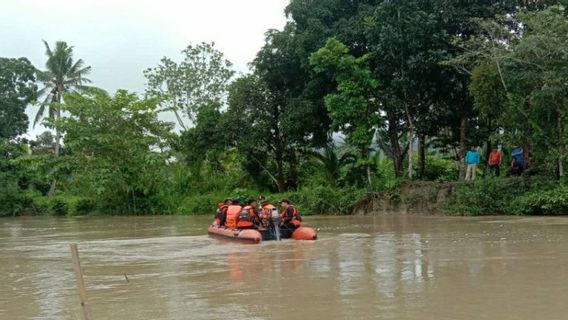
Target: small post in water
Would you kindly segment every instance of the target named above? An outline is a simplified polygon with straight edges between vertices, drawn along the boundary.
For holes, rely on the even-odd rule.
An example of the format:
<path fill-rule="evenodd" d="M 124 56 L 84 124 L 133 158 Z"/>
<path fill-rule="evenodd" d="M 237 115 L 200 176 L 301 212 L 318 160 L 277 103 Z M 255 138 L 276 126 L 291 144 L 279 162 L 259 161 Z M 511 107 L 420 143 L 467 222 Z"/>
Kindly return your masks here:
<path fill-rule="evenodd" d="M 87 300 L 87 294 L 82 271 L 80 263 L 79 254 L 77 244 L 71 244 L 70 247 L 73 260 L 75 273 L 76 277 L 77 286 L 79 291 L 80 300 L 83 311 L 84 317 L 85 320 L 94 320 L 90 306 Z"/>

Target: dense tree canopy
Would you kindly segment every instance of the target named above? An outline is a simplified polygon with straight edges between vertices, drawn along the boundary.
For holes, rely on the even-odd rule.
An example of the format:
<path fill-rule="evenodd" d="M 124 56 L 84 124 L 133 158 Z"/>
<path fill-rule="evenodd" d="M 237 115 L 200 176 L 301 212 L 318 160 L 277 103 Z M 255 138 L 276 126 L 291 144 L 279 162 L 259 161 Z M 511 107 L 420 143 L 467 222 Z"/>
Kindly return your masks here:
<path fill-rule="evenodd" d="M 537 176 L 540 181 L 561 184 L 565 176 L 568 110 L 568 18 L 561 1 L 528 1 L 358 0 L 291 0 L 285 11 L 288 20 L 282 30 L 268 30 L 263 45 L 252 60 L 249 72 L 236 77 L 230 61 L 212 44 L 204 43 L 187 46 L 179 63 L 166 57 L 155 67 L 143 72 L 148 82 L 144 99 L 122 90 L 112 96 L 99 89 L 83 90 L 88 70 L 65 42 L 57 42 L 53 50 L 47 45 L 46 72 L 39 72 L 24 59 L 0 58 L 0 129 L 2 162 L 0 168 L 10 185 L 0 191 L 11 205 L 2 207 L 2 214 L 11 214 L 32 206 L 40 207 L 46 193 L 53 212 L 68 206 L 94 208 L 101 211 L 142 212 L 197 212 L 226 196 L 260 192 L 285 193 L 312 204 L 315 213 L 330 208 L 343 213 L 368 191 L 393 191 L 402 180 L 456 180 L 463 169 L 465 152 L 472 146 L 480 146 L 483 164 L 479 171 L 486 171 L 488 154 L 497 145 L 502 146 L 507 167 L 514 147 L 524 148 L 524 176 Z M 37 116 L 50 111 L 46 124 L 53 130 L 31 141 L 17 140 L 27 126 L 24 108 L 36 99 L 35 74 L 44 85 L 45 102 Z M 540 199 L 533 191 L 520 205 L 531 204 L 523 212 L 537 212 Z M 160 112 L 174 112 L 182 131 L 159 119 Z M 59 138 L 64 138 L 63 156 L 57 159 L 51 149 L 59 150 Z M 60 181 L 58 192 L 48 192 L 50 181 Z M 60 203 L 60 197 L 75 196 L 73 203 Z M 562 188 L 547 191 L 556 202 L 555 196 Z"/>
<path fill-rule="evenodd" d="M 0 58 L 0 139 L 11 139 L 25 132 L 28 126 L 28 119 L 25 113 L 25 109 L 27 105 L 35 100 L 37 93 L 37 86 L 35 83 L 35 69 L 26 58 L 13 59 L 7 58 Z"/>
<path fill-rule="evenodd" d="M 103 204 L 120 212 L 137 212 L 148 208 L 144 201 L 157 192 L 160 181 L 159 177 L 168 157 L 168 140 L 170 136 L 171 125 L 157 119 L 157 99 L 139 100 L 136 95 L 125 91 L 119 91 L 112 97 L 102 90 L 92 89 L 82 94 L 69 94 L 65 96 L 66 102 L 64 109 L 69 115 L 54 123 L 55 127 L 66 133 L 65 138 L 65 145 L 69 152 L 65 157 L 66 169 L 72 173 L 72 180 L 69 185 L 85 196 L 94 195 L 104 200 Z"/>
<path fill-rule="evenodd" d="M 35 82 L 35 69 L 27 59 L 23 58 L 16 59 L 0 58 L 0 182 L 0 216 L 15 214 L 23 209 L 22 206 L 25 201 L 19 189 L 18 180 L 21 170 L 13 161 L 24 153 L 23 148 L 14 141 L 17 136 L 25 132 L 28 126 L 28 120 L 25 110 L 26 106 L 35 100 L 37 93 L 37 86 Z"/>
<path fill-rule="evenodd" d="M 182 51 L 183 60 L 178 63 L 165 56 L 157 67 L 145 70 L 144 74 L 148 82 L 146 92 L 147 96 L 160 98 L 165 110 L 174 112 L 182 129 L 187 129 L 187 125 L 179 112 L 183 112 L 190 121 L 194 121 L 201 109 L 213 107 L 219 108 L 224 104 L 227 86 L 234 73 L 231 69 L 232 63 L 225 59 L 223 53 L 216 49 L 214 43 L 201 43 L 197 45 L 190 45 Z"/>

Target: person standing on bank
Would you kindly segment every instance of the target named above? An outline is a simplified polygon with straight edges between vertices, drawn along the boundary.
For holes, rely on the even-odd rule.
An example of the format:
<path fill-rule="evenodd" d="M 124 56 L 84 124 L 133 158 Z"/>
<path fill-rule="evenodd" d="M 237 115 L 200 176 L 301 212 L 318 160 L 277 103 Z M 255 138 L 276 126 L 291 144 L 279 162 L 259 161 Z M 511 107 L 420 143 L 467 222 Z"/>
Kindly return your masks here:
<path fill-rule="evenodd" d="M 488 162 L 489 169 L 494 172 L 495 176 L 499 177 L 500 175 L 500 168 L 502 164 L 502 162 L 503 154 L 501 150 L 497 148 L 494 148 L 489 155 Z"/>
<path fill-rule="evenodd" d="M 477 165 L 480 163 L 480 155 L 478 151 L 477 150 L 476 146 L 472 146 L 470 150 L 467 153 L 465 157 L 465 164 L 467 165 L 466 174 L 465 180 L 475 180 L 476 174 Z"/>

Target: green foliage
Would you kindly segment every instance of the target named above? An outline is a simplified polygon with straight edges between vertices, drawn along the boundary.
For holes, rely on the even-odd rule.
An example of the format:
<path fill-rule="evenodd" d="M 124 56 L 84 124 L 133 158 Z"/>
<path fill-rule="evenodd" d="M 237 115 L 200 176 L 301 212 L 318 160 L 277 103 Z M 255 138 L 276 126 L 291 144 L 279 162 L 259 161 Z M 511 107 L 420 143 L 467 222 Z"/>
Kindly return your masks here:
<path fill-rule="evenodd" d="M 310 56 L 310 61 L 316 72 L 320 73 L 324 72 L 333 74 L 337 83 L 337 92 L 326 96 L 325 101 L 332 120 L 334 129 L 339 130 L 347 135 L 351 143 L 360 148 L 365 149 L 370 146 L 376 131 L 382 120 L 379 113 L 376 94 L 378 83 L 369 69 L 366 56 L 357 59 L 349 53 L 348 47 L 336 39 L 332 38 L 327 41 L 326 45 Z"/>
<path fill-rule="evenodd" d="M 364 189 L 350 188 L 336 188 L 329 186 L 320 185 L 301 188 L 298 191 L 268 196 L 267 199 L 273 203 L 277 203 L 279 199 L 286 198 L 296 205 L 302 215 L 333 215 L 350 214 L 355 204 L 364 197 L 366 193 Z"/>
<path fill-rule="evenodd" d="M 77 194 L 88 197 L 96 196 L 99 208 L 103 211 L 130 212 L 152 212 L 155 208 L 151 197 L 161 188 L 159 181 L 167 167 L 168 154 L 165 150 L 170 135 L 171 125 L 157 119 L 157 100 L 140 100 L 133 94 L 119 90 L 113 98 L 99 89 L 93 89 L 84 94 L 67 94 L 65 108 L 69 116 L 52 123 L 56 128 L 66 132 L 65 144 L 70 153 L 63 160 L 70 171 L 72 182 L 70 186 Z"/>
<path fill-rule="evenodd" d="M 514 193 L 518 191 L 516 184 L 519 181 L 509 181 L 505 182 L 501 180 L 493 179 L 478 180 L 472 183 L 462 183 L 456 186 L 455 193 L 449 204 L 450 211 L 456 214 L 465 215 L 489 215 L 506 214 L 508 205 L 514 197 Z"/>
<path fill-rule="evenodd" d="M 538 176 L 534 178 L 510 178 L 504 179 L 492 178 L 480 179 L 469 183 L 465 182 L 457 184 L 455 188 L 455 192 L 448 201 L 447 208 L 451 213 L 462 215 L 483 215 L 514 214 L 529 213 L 527 212 L 534 209 L 531 205 L 537 203 L 535 195 L 541 192 L 536 190 L 549 190 L 555 184 Z M 552 198 L 542 198 L 548 200 Z M 559 205 L 558 202 L 553 205 Z"/>
<path fill-rule="evenodd" d="M 85 66 L 83 59 L 75 60 L 73 54 L 73 46 L 69 46 L 65 41 L 57 41 L 53 50 L 52 50 L 48 43 L 44 41 L 47 59 L 45 67 L 46 71 L 38 71 L 38 80 L 42 82 L 44 86 L 39 92 L 39 96 L 44 96 L 44 100 L 41 104 L 34 121 L 34 126 L 39 123 L 44 116 L 47 110 L 49 118 L 58 118 L 60 115 L 60 107 L 54 103 L 62 103 L 62 95 L 66 92 L 73 92 L 85 88 L 85 84 L 91 81 L 85 77 L 91 72 L 91 66 Z"/>
<path fill-rule="evenodd" d="M 13 59 L 0 57 L 0 139 L 11 139 L 26 131 L 28 124 L 28 118 L 25 113 L 25 109 L 28 104 L 34 101 L 37 95 L 37 86 L 35 83 L 35 69 L 26 58 Z"/>
<path fill-rule="evenodd" d="M 212 165 L 220 169 L 219 158 L 226 148 L 227 144 L 224 139 L 225 135 L 225 129 L 222 124 L 221 119 L 221 113 L 214 108 L 202 108 L 197 117 L 196 126 L 185 131 L 180 134 L 178 148 L 180 152 L 184 157 L 187 163 L 193 170 L 195 178 L 199 178 L 204 160 L 207 161 Z"/>
<path fill-rule="evenodd" d="M 357 161 L 355 156 L 347 151 L 339 155 L 334 146 L 330 145 L 320 152 L 310 152 L 309 156 L 316 161 L 321 172 L 322 171 L 325 178 L 325 182 L 335 188 L 342 177 L 343 179 L 344 172 L 344 168 L 349 165 L 351 165 Z"/>
<path fill-rule="evenodd" d="M 503 113 L 504 109 L 508 102 L 498 71 L 494 64 L 490 62 L 483 62 L 474 68 L 472 72 L 472 80 L 470 86 L 470 91 L 474 99 L 475 107 L 484 115 L 494 119 L 498 117 Z"/>
<path fill-rule="evenodd" d="M 428 181 L 454 181 L 459 179 L 459 169 L 456 161 L 452 159 L 448 159 L 437 156 L 426 156 L 427 165 L 425 169 L 424 176 L 421 178 Z"/>
<path fill-rule="evenodd" d="M 260 177 L 269 179 L 272 183 L 267 185 L 274 187 L 280 191 L 286 191 L 286 173 L 290 174 L 290 178 L 294 179 L 290 167 L 296 165 L 296 155 L 293 146 L 295 136 L 287 125 L 290 121 L 288 110 L 289 105 L 282 103 L 280 94 L 271 90 L 266 82 L 260 77 L 256 75 L 248 75 L 237 79 L 231 86 L 229 93 L 229 108 L 225 116 L 223 126 L 226 130 L 226 136 L 230 146 L 236 147 L 245 159 L 245 167 L 254 179 Z M 262 182 L 257 180 L 259 186 L 263 186 Z"/>
<path fill-rule="evenodd" d="M 213 215 L 215 212 L 216 205 L 221 201 L 228 197 L 224 194 L 214 193 L 207 193 L 205 194 L 197 195 L 186 197 L 182 201 L 176 209 L 176 213 L 184 215 L 199 215 L 208 214 Z"/>
<path fill-rule="evenodd" d="M 216 49 L 214 43 L 203 43 L 196 45 L 189 45 L 182 51 L 183 59 L 179 64 L 167 57 L 163 57 L 159 66 L 145 70 L 144 74 L 148 81 L 146 93 L 149 97 L 159 98 L 163 105 L 164 110 L 174 112 L 182 128 L 187 128 L 179 112 L 183 112 L 192 122 L 203 108 L 214 106 L 218 108 L 223 105 L 228 83 L 234 73 L 231 69 L 232 63 L 225 59 L 223 53 Z"/>
<path fill-rule="evenodd" d="M 559 184 L 547 190 L 532 190 L 514 199 L 511 204 L 512 213 L 521 214 L 568 214 L 568 186 Z"/>
<path fill-rule="evenodd" d="M 32 197 L 33 201 L 32 206 L 36 213 L 44 215 L 61 216 L 72 216 L 92 214 L 96 209 L 95 201 L 91 198 L 66 195 L 56 195 L 51 197 L 37 196 Z"/>
<path fill-rule="evenodd" d="M 23 153 L 22 147 L 15 143 L 0 139 L 0 216 L 11 216 L 16 215 L 23 211 L 31 201 L 23 191 L 19 183 L 20 181 L 20 176 L 23 170 L 12 160 Z"/>
<path fill-rule="evenodd" d="M 291 198 L 304 214 L 347 214 L 366 192 L 387 192 L 393 199 L 411 204 L 430 200 L 430 195 L 403 188 L 402 172 L 408 168 L 410 181 L 415 170 L 423 181 L 458 181 L 458 164 L 468 144 L 503 144 L 506 151 L 514 145 L 522 146 L 531 159 L 530 168 L 522 179 L 482 179 L 473 183 L 458 183 L 447 207 L 456 214 L 554 214 L 566 211 L 565 186 L 547 182 L 551 176 L 563 177 L 567 163 L 568 59 L 568 21 L 565 9 L 552 0 L 543 2 L 507 1 L 320 1 L 291 0 L 286 9 L 288 19 L 284 29 L 267 31 L 264 44 L 251 64 L 251 72 L 232 81 L 231 63 L 210 43 L 187 47 L 180 63 L 164 57 L 157 67 L 144 71 L 148 83 L 145 100 L 123 90 L 112 96 L 96 88 L 85 88 L 90 68 L 73 56 L 73 48 L 60 40 L 53 49 L 46 43 L 46 71 L 38 72 L 26 59 L 0 59 L 0 216 L 31 212 L 59 215 L 75 215 L 89 212 L 149 214 L 210 214 L 217 202 L 227 197 L 256 198 L 258 193 L 269 194 L 270 199 Z M 17 139 L 27 126 L 25 107 L 38 96 L 45 97 L 35 120 L 36 124 L 46 114 L 48 128 L 56 130 L 39 135 L 34 142 Z M 178 135 L 172 125 L 159 120 L 159 112 L 174 112 L 183 131 Z M 35 76 L 44 88 L 36 93 Z M 337 138 L 345 138 L 346 144 L 338 148 Z M 419 140 L 418 156 L 414 156 L 417 136 Z M 436 150 L 427 144 L 436 140 Z M 191 119 L 191 129 L 183 122 Z"/>

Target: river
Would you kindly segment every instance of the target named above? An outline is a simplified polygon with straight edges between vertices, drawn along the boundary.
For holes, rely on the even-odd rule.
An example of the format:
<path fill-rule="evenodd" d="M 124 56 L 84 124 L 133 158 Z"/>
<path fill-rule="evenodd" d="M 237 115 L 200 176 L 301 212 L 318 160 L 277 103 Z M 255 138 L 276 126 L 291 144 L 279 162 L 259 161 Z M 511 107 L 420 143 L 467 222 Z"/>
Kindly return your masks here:
<path fill-rule="evenodd" d="M 90 302 L 95 319 L 407 319 L 433 320 L 454 319 L 497 319 L 501 320 L 568 319 L 568 217 L 507 218 L 503 217 L 470 218 L 405 216 L 394 215 L 370 217 L 308 217 L 306 223 L 319 229 L 319 239 L 313 242 L 285 241 L 248 245 L 221 241 L 206 236 L 208 217 L 150 217 L 36 218 L 29 217 L 0 219 L 0 319 L 82 319 L 82 314 L 75 282 L 69 244 L 78 242 Z"/>

